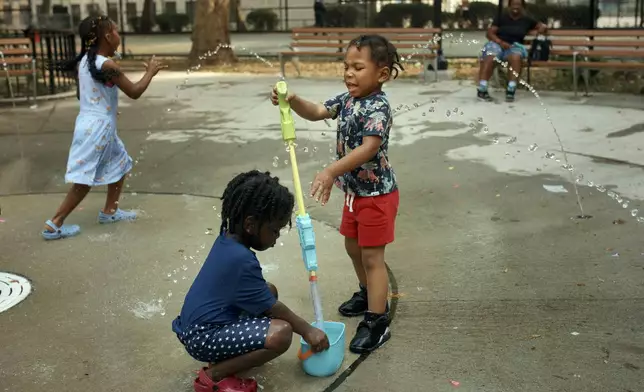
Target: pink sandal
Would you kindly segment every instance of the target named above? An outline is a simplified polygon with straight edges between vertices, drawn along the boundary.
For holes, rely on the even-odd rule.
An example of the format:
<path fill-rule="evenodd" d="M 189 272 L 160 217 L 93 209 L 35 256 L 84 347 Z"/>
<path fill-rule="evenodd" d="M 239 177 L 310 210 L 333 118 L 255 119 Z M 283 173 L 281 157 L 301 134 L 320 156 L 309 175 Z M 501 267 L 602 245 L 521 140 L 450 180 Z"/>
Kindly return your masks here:
<path fill-rule="evenodd" d="M 203 367 L 199 372 L 197 377 L 194 382 L 194 388 L 195 392 L 211 392 L 215 391 L 226 392 L 257 392 L 257 382 L 252 379 L 243 379 L 233 376 L 227 377 L 216 383 L 204 372 L 208 368 Z"/>

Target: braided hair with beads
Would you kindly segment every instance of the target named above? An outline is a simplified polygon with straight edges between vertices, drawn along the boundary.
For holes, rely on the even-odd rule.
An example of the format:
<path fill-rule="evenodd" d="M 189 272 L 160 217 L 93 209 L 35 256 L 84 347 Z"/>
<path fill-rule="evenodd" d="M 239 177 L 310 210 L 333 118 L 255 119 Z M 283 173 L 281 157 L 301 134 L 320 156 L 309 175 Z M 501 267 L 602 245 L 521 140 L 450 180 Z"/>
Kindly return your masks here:
<path fill-rule="evenodd" d="M 400 57 L 395 46 L 388 40 L 384 37 L 379 35 L 361 35 L 351 40 L 348 47 L 352 47 L 354 46 L 359 50 L 363 47 L 369 47 L 370 51 L 371 59 L 376 65 L 380 67 L 387 66 L 390 70 L 394 80 L 397 77 L 400 71 L 405 71 L 400 61 Z"/>
<path fill-rule="evenodd" d="M 82 21 L 79 26 L 79 34 L 81 41 L 81 50 L 79 55 L 72 59 L 58 64 L 56 67 L 62 71 L 71 72 L 75 72 L 78 65 L 85 55 L 87 56 L 87 63 L 88 69 L 93 79 L 100 83 L 108 83 L 116 76 L 118 76 L 118 71 L 112 69 L 104 70 L 96 68 L 96 59 L 98 52 L 100 41 L 113 27 L 113 21 L 107 16 L 97 15 L 99 16 L 89 16 Z M 80 97 L 77 90 L 77 98 Z"/>
<path fill-rule="evenodd" d="M 270 172 L 260 173 L 257 169 L 238 175 L 229 182 L 222 196 L 221 233 L 226 233 L 241 235 L 237 230 L 241 230 L 244 220 L 251 215 L 258 221 L 259 225 L 272 221 L 284 221 L 291 216 L 294 205 L 294 196 L 287 188 L 279 183 L 279 178 L 271 176 Z M 289 219 L 289 227 L 291 223 Z"/>

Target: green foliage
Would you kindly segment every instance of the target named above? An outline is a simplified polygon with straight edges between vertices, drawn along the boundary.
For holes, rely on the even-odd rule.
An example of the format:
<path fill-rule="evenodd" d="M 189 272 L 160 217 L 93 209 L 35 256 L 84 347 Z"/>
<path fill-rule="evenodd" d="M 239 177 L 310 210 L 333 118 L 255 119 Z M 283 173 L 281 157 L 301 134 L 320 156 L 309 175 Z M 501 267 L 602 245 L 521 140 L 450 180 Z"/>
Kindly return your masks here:
<path fill-rule="evenodd" d="M 358 22 L 359 12 L 357 8 L 351 5 L 341 4 L 333 4 L 328 6 L 327 5 L 326 19 L 326 23 L 328 27 L 356 27 Z"/>
<path fill-rule="evenodd" d="M 189 25 L 190 21 L 188 14 L 173 13 L 169 13 L 165 12 L 167 13 L 160 14 L 156 16 L 155 21 L 159 28 L 161 32 L 167 33 L 174 32 L 181 32 L 185 27 Z"/>
<path fill-rule="evenodd" d="M 377 15 L 374 21 L 375 26 L 380 27 L 394 27 L 392 28 L 404 27 L 404 19 L 410 19 L 411 28 L 424 28 L 433 18 L 433 7 L 422 3 L 411 3 L 409 4 L 386 4 Z"/>
<path fill-rule="evenodd" d="M 251 29 L 257 31 L 275 31 L 278 26 L 279 19 L 277 14 L 271 9 L 255 9 L 249 13 L 246 17 L 246 23 L 250 25 Z"/>

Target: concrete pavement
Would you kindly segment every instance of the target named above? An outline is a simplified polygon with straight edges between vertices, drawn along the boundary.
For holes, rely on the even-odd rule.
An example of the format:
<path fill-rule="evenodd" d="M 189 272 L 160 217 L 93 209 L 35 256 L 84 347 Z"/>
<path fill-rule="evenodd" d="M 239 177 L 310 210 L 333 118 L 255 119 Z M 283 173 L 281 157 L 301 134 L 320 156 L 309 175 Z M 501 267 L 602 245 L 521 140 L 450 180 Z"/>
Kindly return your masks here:
<path fill-rule="evenodd" d="M 623 107 L 624 97 L 604 96 L 572 101 L 570 93 L 542 94 L 550 116 L 563 141 L 575 173 L 584 175 L 579 191 L 589 220 L 573 219 L 579 213 L 568 171 L 562 169 L 555 136 L 539 101 L 523 91 L 515 104 L 475 102 L 471 85 L 453 80 L 425 86 L 409 81 L 396 81 L 385 87 L 397 112 L 390 150 L 402 190 L 396 242 L 388 249 L 387 259 L 398 285 L 398 305 L 391 342 L 364 361 L 335 391 L 452 391 L 457 384 L 460 391 L 639 391 L 644 363 L 643 326 L 644 261 L 640 226 L 630 214 L 644 199 L 641 151 L 644 107 Z M 45 244 L 38 235 L 43 221 L 51 216 L 67 188 L 62 178 L 78 103 L 74 100 L 44 103 L 38 109 L 3 110 L 0 132 L 0 204 L 2 208 L 0 269 L 26 275 L 34 284 L 34 293 L 19 305 L 0 315 L 0 391 L 95 391 L 187 392 L 198 364 L 190 359 L 173 336 L 169 326 L 218 229 L 218 197 L 233 174 L 253 168 L 269 169 L 291 186 L 291 167 L 280 137 L 278 112 L 266 99 L 273 78 L 199 73 L 191 75 L 183 90 L 184 73 L 161 74 L 141 101 L 122 99 L 119 132 L 132 156 L 138 161 L 121 206 L 141 210 L 139 222 L 101 227 L 94 222 L 104 196 L 98 188 L 68 220 L 84 227 L 81 237 Z M 337 230 L 343 197 L 335 190 L 330 204 L 321 208 L 307 198 L 317 234 L 323 304 L 327 319 L 345 321 L 350 335 L 356 323 L 338 316 L 334 310 L 356 285 Z M 285 233 L 277 247 L 259 255 L 267 278 L 278 286 L 282 300 L 308 319 L 312 314 L 296 233 Z M 252 373 L 266 391 L 294 392 L 323 391 L 334 380 L 307 378 L 299 368 L 294 345 L 289 353 Z M 298 119 L 298 160 L 304 185 L 330 160 L 335 128 Z M 291 80 L 291 90 L 319 101 L 344 89 L 337 80 Z M 627 209 L 586 184 L 589 179 L 632 200 Z M 348 352 L 343 369 L 357 358 Z"/>

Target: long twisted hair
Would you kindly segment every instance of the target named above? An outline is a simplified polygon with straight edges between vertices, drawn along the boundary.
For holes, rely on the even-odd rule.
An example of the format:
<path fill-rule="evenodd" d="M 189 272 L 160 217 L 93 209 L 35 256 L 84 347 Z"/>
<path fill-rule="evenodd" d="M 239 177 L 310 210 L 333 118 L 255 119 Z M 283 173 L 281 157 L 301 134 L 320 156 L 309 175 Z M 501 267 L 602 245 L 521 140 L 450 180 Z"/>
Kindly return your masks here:
<path fill-rule="evenodd" d="M 81 50 L 78 56 L 72 59 L 63 62 L 57 65 L 60 70 L 66 72 L 75 72 L 81 60 L 86 56 L 88 69 L 93 79 L 100 83 L 104 84 L 110 81 L 116 76 L 118 76 L 118 72 L 111 69 L 107 70 L 101 70 L 96 67 L 96 61 L 99 45 L 104 36 L 113 28 L 113 22 L 109 17 L 100 15 L 98 16 L 89 16 L 82 21 L 79 26 L 79 34 L 81 41 Z M 79 98 L 79 89 L 77 89 L 77 98 Z"/>

